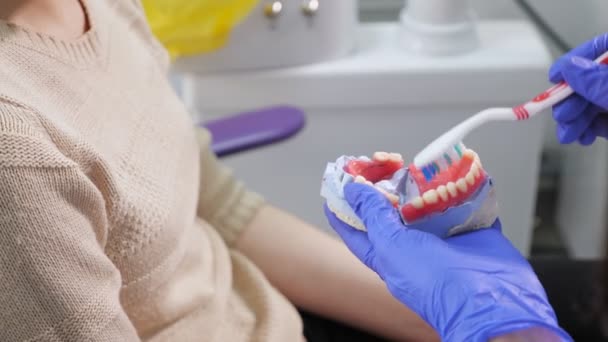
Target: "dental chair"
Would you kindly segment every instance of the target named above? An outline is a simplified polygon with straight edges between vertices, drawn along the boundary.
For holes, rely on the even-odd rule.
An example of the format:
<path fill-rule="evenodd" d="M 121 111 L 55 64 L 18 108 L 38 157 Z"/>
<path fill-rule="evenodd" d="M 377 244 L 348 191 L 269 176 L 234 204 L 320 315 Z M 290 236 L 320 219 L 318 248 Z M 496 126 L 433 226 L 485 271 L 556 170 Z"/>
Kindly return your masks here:
<path fill-rule="evenodd" d="M 280 105 L 236 114 L 218 119 L 210 120 L 199 124 L 199 127 L 207 128 L 210 132 L 212 136 L 212 149 L 219 158 L 275 144 L 288 139 L 296 135 L 304 127 L 305 121 L 305 116 L 302 110 L 292 106 Z"/>

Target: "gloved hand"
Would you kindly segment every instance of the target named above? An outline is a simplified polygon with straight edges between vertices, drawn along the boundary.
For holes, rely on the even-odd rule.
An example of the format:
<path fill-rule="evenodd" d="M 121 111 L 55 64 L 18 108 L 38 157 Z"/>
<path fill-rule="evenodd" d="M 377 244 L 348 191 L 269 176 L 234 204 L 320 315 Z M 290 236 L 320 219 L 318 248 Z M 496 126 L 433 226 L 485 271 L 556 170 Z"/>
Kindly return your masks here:
<path fill-rule="evenodd" d="M 345 186 L 344 193 L 347 201 L 366 226 L 368 232 L 358 231 L 341 221 L 325 205 L 325 213 L 331 225 L 357 257 L 383 279 L 392 295 L 418 314 L 438 332 L 443 341 L 487 341 L 491 338 L 530 328 L 544 328 L 560 340 L 571 341 L 570 337 L 558 326 L 554 312 L 539 281 L 528 263 L 502 234 L 500 222 L 496 221 L 492 227 L 442 240 L 431 234 L 405 227 L 397 212 L 388 200 L 374 188 L 365 184 L 351 183 Z"/>
<path fill-rule="evenodd" d="M 563 56 L 554 63 L 549 72 L 549 80 L 554 83 L 565 81 L 571 86 L 575 93 L 560 103 L 554 106 L 553 116 L 557 123 L 557 138 L 562 143 L 571 143 L 577 140 L 583 145 L 591 145 L 598 136 L 608 138 L 608 115 L 603 114 L 608 110 L 608 66 L 594 62 L 595 59 L 608 50 L 608 34 L 603 34 L 579 46 Z"/>

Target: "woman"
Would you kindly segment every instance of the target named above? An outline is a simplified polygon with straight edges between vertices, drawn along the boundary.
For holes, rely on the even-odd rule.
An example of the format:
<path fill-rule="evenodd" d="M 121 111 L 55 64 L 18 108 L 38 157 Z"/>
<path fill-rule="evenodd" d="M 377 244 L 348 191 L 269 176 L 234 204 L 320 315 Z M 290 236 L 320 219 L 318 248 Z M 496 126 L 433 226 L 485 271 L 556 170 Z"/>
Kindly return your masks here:
<path fill-rule="evenodd" d="M 394 340 L 436 341 L 437 335 L 424 321 L 392 297 L 374 273 L 363 266 L 335 239 L 268 204 L 237 181 L 217 161 L 209 149 L 209 133 L 197 131 L 166 80 L 167 54 L 149 32 L 141 6 L 136 0 L 4 0 L 0 2 L 0 312 L 0 341 L 297 341 L 307 337 L 311 341 L 326 339 L 332 333 L 318 330 L 334 325 L 319 316 L 346 323 Z M 295 306 L 315 315 L 304 314 L 304 323 Z M 353 341 L 358 333 L 342 328 Z"/>
<path fill-rule="evenodd" d="M 351 250 L 361 261 L 380 275 L 393 295 L 418 314 L 437 331 L 443 341 L 570 341 L 571 337 L 560 327 L 542 286 L 530 265 L 502 234 L 499 220 L 486 229 L 441 240 L 432 235 L 408 228 L 402 224 L 397 213 L 385 197 L 368 185 L 353 183 L 344 188 L 346 199 L 366 225 L 368 233 L 359 232 L 341 221 L 326 207 L 326 214 L 332 227 L 336 230 Z M 580 46 L 558 60 L 550 70 L 550 80 L 555 83 L 566 81 L 577 93 L 554 107 L 554 117 L 558 124 L 557 135 L 561 143 L 577 142 L 589 146 L 598 136 L 608 138 L 608 116 L 603 114 L 608 108 L 608 66 L 594 63 L 593 60 L 608 50 L 608 34 L 604 34 Z M 579 278 L 568 278 L 569 273 L 560 274 L 561 282 L 577 282 L 579 288 L 584 285 Z"/>

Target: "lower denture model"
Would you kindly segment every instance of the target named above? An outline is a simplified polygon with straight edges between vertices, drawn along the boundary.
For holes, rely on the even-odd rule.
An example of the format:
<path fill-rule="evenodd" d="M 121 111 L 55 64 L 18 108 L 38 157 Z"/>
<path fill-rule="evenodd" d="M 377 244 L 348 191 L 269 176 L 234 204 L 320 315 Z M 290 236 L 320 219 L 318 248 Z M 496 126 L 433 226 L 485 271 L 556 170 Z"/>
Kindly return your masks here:
<path fill-rule="evenodd" d="M 371 159 L 364 156 L 360 157 L 342 156 L 332 163 L 328 163 L 323 178 L 321 194 L 326 200 L 328 208 L 341 220 L 360 230 L 366 230 L 363 224 L 344 199 L 343 189 L 346 184 L 352 182 L 364 183 L 374 187 L 385 196 L 399 212 L 402 220 L 408 227 L 423 230 L 444 238 L 460 233 L 491 225 L 497 217 L 498 211 L 492 181 L 485 171 L 477 154 L 460 143 L 434 163 L 434 168 L 419 169 L 412 164 L 405 166 L 402 156 L 396 153 L 376 152 Z"/>

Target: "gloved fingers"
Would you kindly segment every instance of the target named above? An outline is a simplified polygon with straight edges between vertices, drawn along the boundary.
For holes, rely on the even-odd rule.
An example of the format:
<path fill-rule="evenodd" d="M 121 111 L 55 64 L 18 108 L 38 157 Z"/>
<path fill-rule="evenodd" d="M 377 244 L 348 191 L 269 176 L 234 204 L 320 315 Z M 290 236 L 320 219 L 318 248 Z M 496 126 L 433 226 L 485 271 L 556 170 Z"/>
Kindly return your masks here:
<path fill-rule="evenodd" d="M 568 125 L 563 125 L 559 123 L 558 123 L 556 127 L 556 136 L 558 141 L 562 144 L 568 144 L 571 142 L 567 142 L 571 139 L 568 135 Z"/>
<path fill-rule="evenodd" d="M 368 231 L 368 237 L 372 245 L 380 244 L 391 241 L 399 234 L 408 229 L 402 223 L 398 214 L 392 204 L 386 197 L 373 187 L 368 185 L 357 183 L 349 183 L 344 188 L 345 197 L 347 201 L 361 220 L 362 220 Z"/>
<path fill-rule="evenodd" d="M 594 41 L 590 41 L 574 49 L 563 55 L 555 61 L 552 65 L 549 70 L 549 81 L 553 83 L 558 83 L 564 81 L 564 76 L 563 78 L 562 72 L 567 66 L 569 64 L 568 61 L 573 57 L 578 56 L 583 57 L 589 59 L 594 59 L 592 45 Z"/>
<path fill-rule="evenodd" d="M 608 138 L 608 113 L 599 113 L 595 118 L 592 123 L 590 129 L 592 131 L 595 136 L 603 137 L 604 138 Z"/>
<path fill-rule="evenodd" d="M 562 71 L 562 75 L 564 79 L 574 91 L 593 103 L 604 109 L 608 109 L 608 66 L 603 64 L 598 64 L 591 60 L 580 57 L 572 57 L 567 63 Z"/>
<path fill-rule="evenodd" d="M 573 49 L 559 58 L 551 67 L 549 71 L 549 82 L 556 83 L 563 81 L 562 71 L 568 63 L 568 60 L 575 56 L 579 56 L 588 59 L 594 60 L 606 51 L 608 50 L 608 34 L 604 34 L 597 36 Z"/>
<path fill-rule="evenodd" d="M 574 93 L 566 99 L 561 102 L 557 103 L 553 108 L 553 118 L 558 122 L 563 123 L 567 123 L 574 120 L 584 112 L 590 105 L 589 101 L 582 96 L 578 94 Z"/>
<path fill-rule="evenodd" d="M 558 123 L 557 128 L 557 137 L 560 143 L 565 144 L 569 144 L 579 139 L 583 134 L 590 126 L 596 116 L 596 112 L 591 108 L 586 109 L 579 117 L 572 121 L 565 123 Z"/>
<path fill-rule="evenodd" d="M 608 51 L 608 33 L 604 33 L 604 34 L 599 35 L 592 39 L 593 44 L 592 42 L 593 50 L 590 55 L 586 58 L 595 59 L 597 58 L 605 52 Z"/>
<path fill-rule="evenodd" d="M 587 129 L 578 140 L 580 144 L 584 146 L 588 146 L 592 144 L 596 139 L 596 135 L 594 134 L 592 129 Z"/>
<path fill-rule="evenodd" d="M 450 246 L 468 250 L 470 255 L 474 255 L 484 258 L 475 262 L 481 267 L 483 260 L 493 263 L 497 259 L 504 261 L 515 262 L 524 264 L 525 260 L 520 253 L 512 244 L 509 240 L 502 232 L 500 221 L 497 219 L 495 223 L 491 226 L 450 238 L 447 242 Z"/>
<path fill-rule="evenodd" d="M 330 210 L 326 204 L 324 206 L 324 212 L 330 225 L 343 241 L 352 253 L 362 262 L 366 265 L 371 268 L 373 260 L 373 248 L 365 232 L 359 231 L 342 221 Z"/>
<path fill-rule="evenodd" d="M 509 254 L 513 257 L 517 259 L 522 263 L 527 264 L 527 261 L 519 251 L 503 233 L 502 230 L 502 224 L 500 220 L 501 219 L 497 219 L 489 229 L 485 229 L 488 231 L 488 235 L 494 236 L 495 241 L 501 243 L 503 248 L 507 254 Z"/>

